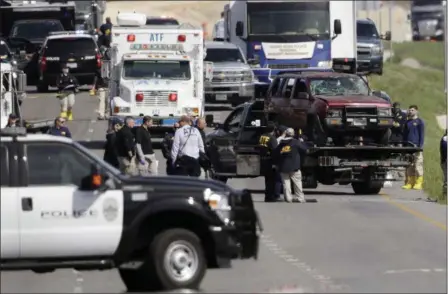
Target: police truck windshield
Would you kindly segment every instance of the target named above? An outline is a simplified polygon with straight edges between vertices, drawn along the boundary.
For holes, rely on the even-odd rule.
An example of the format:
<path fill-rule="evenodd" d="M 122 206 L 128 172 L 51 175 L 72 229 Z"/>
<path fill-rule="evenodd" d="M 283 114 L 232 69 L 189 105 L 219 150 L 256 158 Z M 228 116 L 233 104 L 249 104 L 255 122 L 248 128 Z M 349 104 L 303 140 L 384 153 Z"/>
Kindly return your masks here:
<path fill-rule="evenodd" d="M 261 41 L 271 41 L 272 36 L 277 36 L 277 40 L 283 42 L 289 42 L 322 40 L 326 40 L 330 39 L 330 26 L 329 1 L 325 2 L 293 2 L 295 3 L 282 2 L 262 3 L 260 2 L 247 4 L 248 18 L 248 33 L 250 39 Z M 264 40 L 262 36 L 267 36 Z"/>
<path fill-rule="evenodd" d="M 205 61 L 214 62 L 244 62 L 244 59 L 239 49 L 225 49 L 207 48 L 207 54 L 205 60 Z"/>
<path fill-rule="evenodd" d="M 167 79 L 186 80 L 190 80 L 191 76 L 190 69 L 189 61 L 159 60 L 128 60 L 124 62 L 123 79 Z"/>
<path fill-rule="evenodd" d="M 364 81 L 360 77 L 354 76 L 342 76 L 344 77 L 311 78 L 310 87 L 313 95 L 334 96 L 344 96 L 351 95 L 370 96 L 370 90 Z"/>
<path fill-rule="evenodd" d="M 64 29 L 60 21 L 37 20 L 33 21 L 34 20 L 27 20 L 29 21 L 16 23 L 13 27 L 10 35 L 11 37 L 22 38 L 30 40 L 43 40 L 48 36 L 50 32 L 63 31 Z"/>

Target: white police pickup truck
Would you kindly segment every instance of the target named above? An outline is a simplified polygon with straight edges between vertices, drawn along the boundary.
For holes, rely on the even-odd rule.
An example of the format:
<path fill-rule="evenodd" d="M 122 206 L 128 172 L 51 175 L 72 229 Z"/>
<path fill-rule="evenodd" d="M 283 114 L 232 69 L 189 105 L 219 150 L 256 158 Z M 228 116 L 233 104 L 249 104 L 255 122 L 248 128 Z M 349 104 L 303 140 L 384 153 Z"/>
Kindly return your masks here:
<path fill-rule="evenodd" d="M 117 268 L 124 283 L 130 291 L 169 290 L 183 288 L 198 289 L 207 268 L 228 267 L 232 259 L 257 257 L 258 247 L 257 215 L 253 205 L 251 194 L 247 191 L 236 191 L 219 182 L 184 177 L 149 177 L 145 178 L 125 176 L 76 142 L 66 138 L 40 134 L 27 134 L 23 128 L 6 128 L 1 130 L 0 159 L 1 171 L 1 270 L 32 270 L 37 273 L 50 272 L 60 268 L 73 268 L 79 270 L 101 270 Z"/>

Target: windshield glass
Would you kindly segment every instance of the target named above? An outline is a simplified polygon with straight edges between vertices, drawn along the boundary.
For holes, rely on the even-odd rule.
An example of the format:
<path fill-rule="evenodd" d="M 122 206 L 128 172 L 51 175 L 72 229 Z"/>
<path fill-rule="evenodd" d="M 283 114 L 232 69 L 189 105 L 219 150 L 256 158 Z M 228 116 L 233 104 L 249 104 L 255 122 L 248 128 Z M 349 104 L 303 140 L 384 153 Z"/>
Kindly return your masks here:
<path fill-rule="evenodd" d="M 53 39 L 48 41 L 45 51 L 45 55 L 50 56 L 68 56 L 72 54 L 77 55 L 94 55 L 96 51 L 96 46 L 94 40 L 90 38 L 64 38 L 60 39 Z"/>
<path fill-rule="evenodd" d="M 178 21 L 174 19 L 158 18 L 148 18 L 146 22 L 146 25 L 179 25 Z"/>
<path fill-rule="evenodd" d="M 188 80 L 191 78 L 190 69 L 189 61 L 159 60 L 128 60 L 124 62 L 123 78 L 132 79 L 165 79 Z"/>
<path fill-rule="evenodd" d="M 290 35 L 302 36 L 301 41 L 321 39 L 330 39 L 330 26 L 329 1 L 325 2 L 305 2 L 283 3 L 279 2 L 267 3 L 248 3 L 248 33 L 250 36 L 263 35 L 267 36 L 271 35 L 292 36 Z"/>
<path fill-rule="evenodd" d="M 239 49 L 225 49 L 207 48 L 205 61 L 214 62 L 244 62 L 244 59 Z"/>
<path fill-rule="evenodd" d="M 339 77 L 312 78 L 310 78 L 310 85 L 311 91 L 313 95 L 337 96 L 358 95 L 363 95 L 367 96 L 370 95 L 370 89 L 366 84 L 360 77 L 356 76 L 343 76 Z"/>
<path fill-rule="evenodd" d="M 29 40 L 44 39 L 48 36 L 50 32 L 63 31 L 64 29 L 59 21 L 44 21 L 40 22 L 31 22 L 21 23 L 15 24 L 11 32 L 11 37 L 25 38 Z"/>
<path fill-rule="evenodd" d="M 366 23 L 357 23 L 357 36 L 360 37 L 374 38 L 377 39 L 379 38 L 379 35 L 375 25 Z"/>

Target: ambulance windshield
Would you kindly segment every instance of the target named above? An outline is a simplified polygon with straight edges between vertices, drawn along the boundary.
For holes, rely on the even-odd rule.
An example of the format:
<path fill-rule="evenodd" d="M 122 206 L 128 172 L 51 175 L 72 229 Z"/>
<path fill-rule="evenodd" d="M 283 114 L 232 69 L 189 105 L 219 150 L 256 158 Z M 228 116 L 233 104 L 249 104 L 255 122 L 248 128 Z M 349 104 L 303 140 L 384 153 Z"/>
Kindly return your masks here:
<path fill-rule="evenodd" d="M 164 79 L 187 80 L 191 80 L 191 75 L 189 61 L 161 60 L 128 60 L 124 62 L 123 79 Z"/>

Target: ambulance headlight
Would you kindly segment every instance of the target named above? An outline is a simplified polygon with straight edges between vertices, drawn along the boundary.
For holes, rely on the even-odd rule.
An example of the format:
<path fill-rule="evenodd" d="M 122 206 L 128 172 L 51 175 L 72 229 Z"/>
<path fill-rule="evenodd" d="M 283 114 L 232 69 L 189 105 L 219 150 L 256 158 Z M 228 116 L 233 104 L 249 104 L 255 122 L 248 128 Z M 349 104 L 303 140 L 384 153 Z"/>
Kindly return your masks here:
<path fill-rule="evenodd" d="M 208 188 L 204 190 L 204 200 L 212 210 L 216 212 L 220 219 L 226 224 L 230 223 L 231 212 L 231 208 L 229 204 L 229 201 L 228 196 L 212 191 L 210 188 Z"/>

